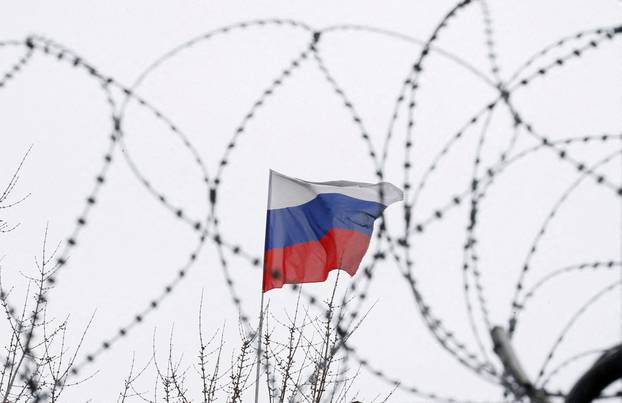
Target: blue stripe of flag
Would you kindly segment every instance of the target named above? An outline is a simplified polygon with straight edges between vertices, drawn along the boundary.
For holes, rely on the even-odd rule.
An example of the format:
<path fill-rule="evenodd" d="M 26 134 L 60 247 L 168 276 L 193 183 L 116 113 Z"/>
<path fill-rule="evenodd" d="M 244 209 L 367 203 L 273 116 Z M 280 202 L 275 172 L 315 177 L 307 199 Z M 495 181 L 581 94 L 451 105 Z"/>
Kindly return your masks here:
<path fill-rule="evenodd" d="M 354 230 L 364 233 L 371 236 L 375 219 L 381 215 L 386 206 L 377 202 L 362 200 L 336 193 L 322 193 L 312 200 L 299 206 L 268 210 L 266 234 L 266 250 L 274 248 L 282 248 L 304 242 L 317 241 L 332 228 Z"/>

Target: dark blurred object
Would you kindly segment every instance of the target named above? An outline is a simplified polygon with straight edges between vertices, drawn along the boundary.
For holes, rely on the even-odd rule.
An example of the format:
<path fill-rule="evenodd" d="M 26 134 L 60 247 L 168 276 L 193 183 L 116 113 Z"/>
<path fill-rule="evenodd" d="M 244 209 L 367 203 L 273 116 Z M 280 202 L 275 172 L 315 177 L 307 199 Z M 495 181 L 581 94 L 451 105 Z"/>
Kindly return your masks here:
<path fill-rule="evenodd" d="M 617 380 L 622 378 L 622 343 L 606 351 L 593 365 L 577 382 L 568 395 L 565 402 L 568 403 L 586 403 L 591 402 L 598 398 L 604 389 Z"/>

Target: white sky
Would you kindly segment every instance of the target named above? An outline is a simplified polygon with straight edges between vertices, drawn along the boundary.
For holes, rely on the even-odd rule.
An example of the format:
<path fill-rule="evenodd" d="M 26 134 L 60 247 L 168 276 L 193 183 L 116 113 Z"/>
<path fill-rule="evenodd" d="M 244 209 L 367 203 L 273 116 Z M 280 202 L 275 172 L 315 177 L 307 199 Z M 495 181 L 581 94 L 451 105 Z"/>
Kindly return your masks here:
<path fill-rule="evenodd" d="M 29 146 L 33 145 L 13 197 L 32 194 L 21 206 L 1 211 L 3 219 L 21 225 L 13 232 L 0 235 L 3 283 L 15 286 L 16 301 L 25 283 L 19 272 L 31 273 L 47 222 L 53 243 L 67 239 L 105 154 L 109 125 L 107 105 L 98 84 L 68 65 L 37 53 L 24 71 L 0 91 L 0 185 L 6 182 Z M 60 0 L 5 3 L 0 14 L 0 40 L 19 39 L 36 32 L 74 50 L 104 73 L 129 86 L 157 57 L 195 36 L 238 21 L 273 17 L 297 19 L 317 28 L 346 23 L 370 25 L 425 40 L 454 2 L 446 1 L 329 1 L 91 2 Z M 147 305 L 174 276 L 196 244 L 197 235 L 154 200 L 118 153 L 94 210 L 51 299 L 50 312 L 58 318 L 70 315 L 70 344 L 75 343 L 93 312 L 97 312 L 81 352 L 92 351 Z M 218 210 L 224 238 L 257 256 L 262 253 L 268 169 L 315 181 L 347 179 L 374 182 L 374 170 L 356 127 L 313 61 L 308 59 L 257 113 L 238 143 L 223 177 Z M 226 144 L 258 95 L 308 43 L 310 35 L 300 30 L 268 27 L 232 32 L 191 48 L 154 70 L 136 91 L 168 116 L 189 136 L 213 177 Z M 493 323 L 506 325 L 514 286 L 533 240 L 552 206 L 577 177 L 576 170 L 545 149 L 510 167 L 492 187 L 483 203 L 478 231 L 480 264 Z M 373 307 L 351 344 L 377 368 L 423 390 L 464 399 L 500 400 L 502 391 L 465 369 L 435 343 L 423 324 L 409 289 L 392 263 L 379 265 L 365 308 Z M 209 334 L 226 324 L 228 354 L 238 344 L 236 311 L 226 288 L 215 247 L 208 243 L 185 279 L 160 308 L 85 371 L 98 373 L 85 383 L 68 391 L 64 401 L 110 402 L 117 398 L 134 352 L 139 366 L 150 359 L 154 332 L 162 360 L 173 324 L 175 349 L 190 367 L 196 354 L 199 300 L 204 292 L 204 324 Z M 535 129 L 553 139 L 621 133 L 621 45 L 619 37 L 553 71 L 512 97 L 516 107 Z M 336 32 L 324 35 L 319 47 L 329 69 L 361 114 L 377 148 L 381 146 L 400 86 L 420 49 L 418 45 L 370 33 Z M 554 218 L 533 259 L 527 285 L 559 267 L 586 262 L 621 260 L 620 203 L 614 192 L 587 179 L 581 184 Z M 559 39 L 579 31 L 620 24 L 622 3 L 616 0 L 590 1 L 490 1 L 502 78 L 506 79 L 531 55 Z M 483 80 L 434 52 L 427 61 L 417 102 L 412 181 L 416 183 L 447 140 L 496 94 Z M 434 312 L 474 351 L 476 346 L 467 318 L 462 289 L 462 245 L 469 212 L 464 204 L 414 240 L 415 273 Z M 125 121 L 127 151 L 152 183 L 193 217 L 206 216 L 206 202 L 200 174 L 186 149 L 150 114 L 132 103 Z M 556 336 L 581 304 L 604 286 L 621 278 L 616 269 L 584 272 L 549 283 L 524 314 L 514 343 L 529 375 L 535 375 Z M 413 216 L 422 220 L 468 185 L 480 124 L 476 125 L 447 157 L 426 186 Z M 621 297 L 619 289 L 600 300 L 573 328 L 551 367 L 580 351 L 609 346 L 620 341 Z M 460 57 L 489 76 L 480 6 L 475 3 L 452 20 L 435 45 Z M 233 257 L 229 264 L 244 310 L 254 318 L 258 315 L 261 272 Z M 493 162 L 512 135 L 511 119 L 505 107 L 493 116 L 482 164 Z M 386 179 L 402 187 L 404 119 L 398 124 L 387 167 Z M 590 165 L 615 151 L 615 142 L 568 146 L 574 156 Z M 363 370 L 354 387 L 368 401 L 392 388 Z M 296 297 L 286 289 L 269 292 L 273 313 L 282 319 Z M 589 358 L 568 369 L 551 387 L 565 389 L 589 362 Z M 21 56 L 22 49 L 0 49 L 0 69 L 4 70 Z M 611 181 L 620 185 L 620 157 L 600 169 Z M 401 228 L 402 206 L 392 206 L 387 213 L 393 228 Z M 331 282 L 304 287 L 309 292 L 328 296 Z M 514 153 L 537 144 L 522 131 Z M 400 390 L 389 401 L 400 402 L 421 401 Z M 145 374 L 145 391 L 152 387 L 153 374 Z M 541 68 L 555 59 L 547 56 L 535 64 Z M 568 54 L 571 45 L 554 54 Z"/>

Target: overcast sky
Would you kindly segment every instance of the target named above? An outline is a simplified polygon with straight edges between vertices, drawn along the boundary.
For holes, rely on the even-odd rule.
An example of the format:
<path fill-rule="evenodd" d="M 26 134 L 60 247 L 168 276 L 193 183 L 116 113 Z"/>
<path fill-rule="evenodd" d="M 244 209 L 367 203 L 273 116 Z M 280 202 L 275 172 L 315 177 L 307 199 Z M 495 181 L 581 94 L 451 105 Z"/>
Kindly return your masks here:
<path fill-rule="evenodd" d="M 377 150 L 381 149 L 400 88 L 421 48 L 417 41 L 428 38 L 453 1 L 282 1 L 90 2 L 63 0 L 4 3 L 0 17 L 0 40 L 23 40 L 29 34 L 42 35 L 69 48 L 120 83 L 131 87 L 146 69 L 166 52 L 200 35 L 232 23 L 265 18 L 295 19 L 316 29 L 343 24 L 357 24 L 403 33 L 402 39 L 372 32 L 337 30 L 323 34 L 318 49 L 328 69 L 356 107 Z M 51 245 L 68 239 L 106 154 L 110 130 L 109 106 L 98 83 L 78 69 L 37 52 L 24 70 L 0 90 L 0 186 L 7 182 L 24 154 L 33 145 L 10 200 L 30 195 L 21 205 L 1 211 L 1 218 L 20 227 L 0 237 L 3 285 L 13 286 L 16 305 L 26 286 L 21 273 L 32 273 L 46 224 Z M 199 235 L 147 192 L 118 149 L 104 186 L 50 298 L 49 314 L 60 319 L 70 314 L 69 346 L 76 344 L 91 315 L 95 314 L 79 357 L 95 349 L 133 319 L 174 278 L 196 246 Z M 249 121 L 223 171 L 217 211 L 224 240 L 255 256 L 262 256 L 269 168 L 310 181 L 347 180 L 373 182 L 375 169 L 357 126 L 311 57 L 291 74 Z M 189 138 L 213 179 L 228 143 L 256 99 L 287 65 L 309 46 L 310 32 L 282 25 L 239 29 L 196 44 L 151 70 L 135 91 L 164 114 Z M 490 187 L 482 203 L 477 231 L 479 264 L 491 323 L 506 326 L 516 283 L 535 238 L 551 210 L 580 174 L 546 147 L 509 166 Z M 198 309 L 204 294 L 203 323 L 208 335 L 225 327 L 227 355 L 238 346 L 237 312 L 227 287 L 216 248 L 208 241 L 195 263 L 173 293 L 131 333 L 81 372 L 94 377 L 68 391 L 64 401 L 110 402 L 117 398 L 134 352 L 138 366 L 147 364 L 152 354 L 152 339 L 163 361 L 172 329 L 176 353 L 191 367 L 198 348 Z M 370 312 L 350 343 L 375 367 L 408 385 L 458 399 L 501 400 L 502 390 L 463 367 L 434 340 L 423 323 L 411 291 L 393 262 L 379 264 L 362 310 Z M 482 9 L 476 2 L 459 13 L 441 33 L 426 63 L 416 101 L 411 181 L 416 185 L 449 138 L 496 96 L 485 43 Z M 511 95 L 515 106 L 535 130 L 553 140 L 621 133 L 622 44 L 618 35 Z M 587 178 L 576 187 L 551 221 L 531 260 L 526 289 L 552 271 L 569 265 L 622 259 L 621 202 L 613 189 Z M 619 0 L 577 1 L 489 1 L 501 79 L 506 80 L 538 51 L 574 33 L 613 26 L 622 22 L 622 4 Z M 462 264 L 469 205 L 463 203 L 411 240 L 414 272 L 423 294 L 436 315 L 473 351 L 478 351 L 464 304 Z M 192 155 L 161 121 L 135 103 L 129 103 L 123 124 L 126 151 L 149 182 L 190 217 L 201 220 L 209 214 L 203 177 Z M 529 375 L 534 378 L 554 341 L 583 302 L 620 278 L 620 267 L 563 275 L 542 288 L 522 315 L 514 345 Z M 483 124 L 479 122 L 469 129 L 430 177 L 413 212 L 414 221 L 424 220 L 469 186 L 475 152 Z M 549 368 L 582 351 L 612 346 L 622 338 L 622 295 L 619 287 L 599 299 L 572 328 Z M 262 273 L 242 258 L 226 254 L 243 311 L 257 323 Z M 482 157 L 482 168 L 494 163 L 514 135 L 509 109 L 500 105 L 492 116 Z M 407 110 L 402 108 L 389 151 L 385 178 L 402 188 Z M 567 152 L 590 167 L 619 149 L 619 141 L 568 144 Z M 367 402 L 393 387 L 363 369 L 354 387 Z M 554 49 L 520 74 L 523 78 L 597 37 L 591 35 Z M 267 294 L 274 317 L 284 319 L 295 301 L 295 294 L 283 288 Z M 566 390 L 593 358 L 578 361 L 551 382 L 551 388 Z M 597 169 L 615 187 L 622 186 L 619 154 Z M 4 72 L 24 54 L 24 46 L 0 47 L 0 69 Z M 393 236 L 402 236 L 403 205 L 397 204 L 386 211 Z M 510 155 L 516 155 L 540 143 L 522 129 Z M 304 286 L 305 291 L 324 298 L 330 294 L 333 275 L 327 283 Z M 476 305 L 476 321 L 491 360 L 499 368 Z M 398 389 L 390 402 L 422 401 L 418 397 Z M 143 390 L 153 388 L 153 370 L 144 375 Z M 352 280 L 345 275 L 339 279 L 344 290 Z M 123 94 L 112 94 L 120 104 Z"/>

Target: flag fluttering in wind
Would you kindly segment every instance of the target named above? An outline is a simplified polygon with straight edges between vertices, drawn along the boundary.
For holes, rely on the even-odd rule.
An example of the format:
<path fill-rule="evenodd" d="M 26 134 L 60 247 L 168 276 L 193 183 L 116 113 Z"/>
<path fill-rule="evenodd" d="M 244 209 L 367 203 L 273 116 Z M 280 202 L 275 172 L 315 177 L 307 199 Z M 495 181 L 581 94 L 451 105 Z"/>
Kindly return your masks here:
<path fill-rule="evenodd" d="M 354 276 L 368 247 L 372 233 L 375 219 L 379 217 L 387 206 L 403 199 L 403 191 L 388 182 L 373 184 L 343 181 L 323 182 L 309 182 L 285 176 L 274 171 L 270 171 L 270 178 L 265 245 L 263 287 L 263 292 L 276 288 L 281 288 L 285 284 L 292 284 L 325 281 L 330 270 L 341 269 Z"/>

